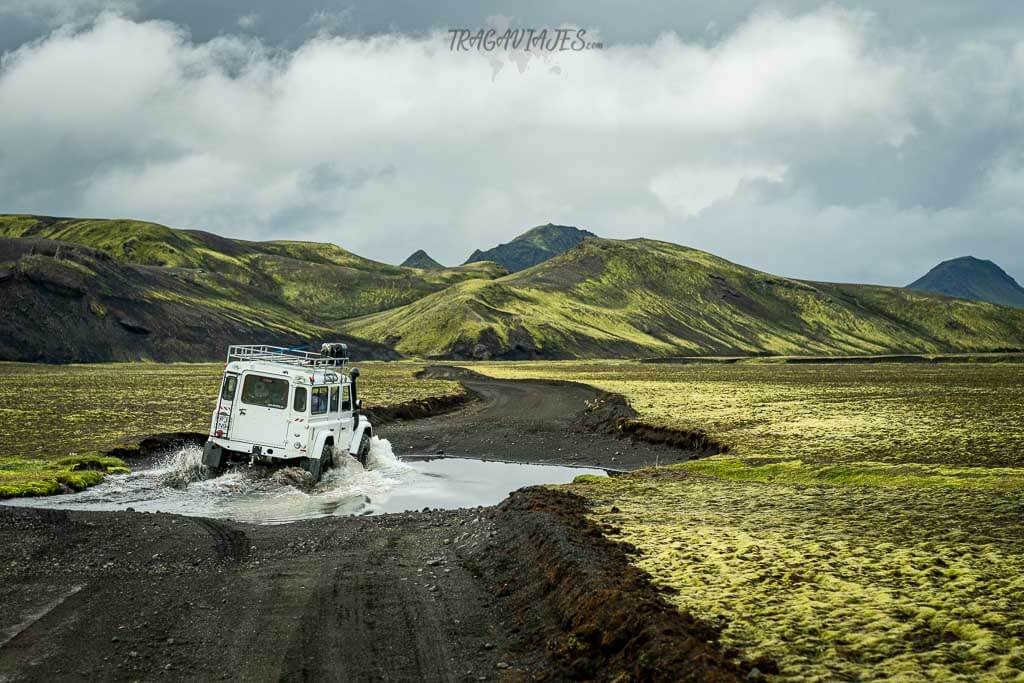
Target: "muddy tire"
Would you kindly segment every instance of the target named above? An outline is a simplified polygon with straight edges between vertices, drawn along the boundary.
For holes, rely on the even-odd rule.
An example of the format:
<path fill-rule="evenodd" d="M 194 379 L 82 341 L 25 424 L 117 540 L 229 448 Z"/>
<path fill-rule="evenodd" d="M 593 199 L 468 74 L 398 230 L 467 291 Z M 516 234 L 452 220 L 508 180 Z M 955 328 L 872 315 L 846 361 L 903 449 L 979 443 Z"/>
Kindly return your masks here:
<path fill-rule="evenodd" d="M 370 446 L 370 436 L 365 431 L 361 438 L 360 444 L 355 458 L 365 467 L 367 463 Z"/>
<path fill-rule="evenodd" d="M 226 458 L 223 449 L 219 446 L 208 440 L 204 446 L 204 450 L 202 458 L 202 463 L 212 471 L 217 471 L 221 469 L 225 463 Z"/>
<path fill-rule="evenodd" d="M 320 459 L 321 465 L 321 474 L 324 473 L 333 466 L 333 445 L 329 444 L 325 444 L 321 453 Z"/>
<path fill-rule="evenodd" d="M 301 467 L 312 475 L 314 483 L 316 483 L 320 481 L 323 471 L 323 461 L 319 458 L 304 458 Z"/>

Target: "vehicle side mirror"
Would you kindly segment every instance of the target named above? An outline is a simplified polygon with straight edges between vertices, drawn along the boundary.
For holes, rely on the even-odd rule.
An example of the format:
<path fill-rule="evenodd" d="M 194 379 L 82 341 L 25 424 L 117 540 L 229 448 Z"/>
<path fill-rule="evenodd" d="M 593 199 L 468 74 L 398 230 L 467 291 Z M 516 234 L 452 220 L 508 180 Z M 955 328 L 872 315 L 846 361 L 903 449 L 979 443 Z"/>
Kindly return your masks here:
<path fill-rule="evenodd" d="M 357 399 L 355 403 L 355 406 L 357 410 L 362 408 L 362 401 L 361 399 Z"/>

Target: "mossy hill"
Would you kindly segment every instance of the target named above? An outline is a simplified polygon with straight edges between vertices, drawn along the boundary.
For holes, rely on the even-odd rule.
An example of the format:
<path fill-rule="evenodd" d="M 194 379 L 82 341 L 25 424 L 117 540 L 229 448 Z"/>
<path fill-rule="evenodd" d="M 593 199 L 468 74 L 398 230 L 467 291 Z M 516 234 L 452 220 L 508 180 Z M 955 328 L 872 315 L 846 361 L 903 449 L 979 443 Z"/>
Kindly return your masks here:
<path fill-rule="evenodd" d="M 510 242 L 485 251 L 475 250 L 466 261 L 466 264 L 481 261 L 494 261 L 511 272 L 517 272 L 541 263 L 574 247 L 586 238 L 596 237 L 593 233 L 570 226 L 556 225 L 549 223 L 531 229 L 515 238 Z"/>
<path fill-rule="evenodd" d="M 691 248 L 645 239 L 620 241 L 591 238 L 562 254 L 526 270 L 497 279 L 465 281 L 404 306 L 346 322 L 342 327 L 349 333 L 393 346 L 401 353 L 459 358 L 594 357 L 728 354 L 855 354 L 1005 350 L 1024 348 L 1024 311 L 900 288 L 801 281 L 760 272 Z"/>
<path fill-rule="evenodd" d="M 166 360 L 197 360 L 220 358 L 227 343 L 292 343 L 338 338 L 337 320 L 405 304 L 465 279 L 495 277 L 506 272 L 492 262 L 435 271 L 420 271 L 371 261 L 331 244 L 286 241 L 258 242 L 231 239 L 200 231 L 180 230 L 142 221 L 68 219 L 33 216 L 0 216 L 0 296 L 6 301 L 0 324 L 0 359 L 60 362 L 143 359 Z M 378 344 L 352 341 L 359 357 L 383 357 L 392 353 Z"/>
<path fill-rule="evenodd" d="M 427 270 L 437 270 L 444 269 L 444 266 L 429 256 L 426 251 L 419 249 L 409 256 L 406 260 L 402 262 L 401 266 L 405 267 L 422 269 Z"/>
<path fill-rule="evenodd" d="M 907 287 L 914 289 L 938 293 L 959 298 L 1024 308 L 1024 289 L 1009 275 L 992 261 L 966 256 L 942 262 L 933 268 L 926 274 Z"/>
<path fill-rule="evenodd" d="M 732 354 L 845 354 L 982 352 L 1024 348 L 1024 311 L 901 288 L 807 282 L 759 272 L 683 246 L 643 239 L 620 241 L 590 237 L 533 267 L 510 274 L 496 262 L 478 261 L 456 268 L 428 269 L 393 266 L 366 259 L 331 244 L 283 241 L 253 242 L 137 221 L 64 219 L 33 216 L 0 216 L 0 295 L 6 303 L 0 322 L 0 359 L 66 362 L 139 359 L 195 360 L 220 358 L 227 343 L 296 343 L 337 338 L 351 342 L 354 357 L 387 357 L 395 349 L 404 354 L 461 358 L 547 358 Z"/>

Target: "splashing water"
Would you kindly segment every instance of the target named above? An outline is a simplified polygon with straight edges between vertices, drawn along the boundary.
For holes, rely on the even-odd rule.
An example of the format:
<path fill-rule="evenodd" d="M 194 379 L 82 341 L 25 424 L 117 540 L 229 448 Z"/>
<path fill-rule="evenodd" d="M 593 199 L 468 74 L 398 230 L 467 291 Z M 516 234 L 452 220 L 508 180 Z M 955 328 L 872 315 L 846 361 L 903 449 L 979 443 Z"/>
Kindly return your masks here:
<path fill-rule="evenodd" d="M 164 485 L 176 488 L 185 488 L 192 482 L 206 479 L 208 475 L 208 470 L 202 462 L 203 449 L 198 446 L 190 446 L 168 454 L 158 463 L 157 467 L 160 473 L 161 481 Z"/>
<path fill-rule="evenodd" d="M 202 463 L 202 447 L 190 446 L 170 452 L 153 467 L 123 475 L 109 475 L 102 483 L 83 492 L 45 498 L 9 500 L 3 504 L 69 509 L 157 511 L 269 524 L 336 515 L 364 515 L 432 507 L 452 508 L 496 504 L 511 491 L 525 485 L 568 482 L 581 473 L 604 474 L 601 470 L 539 465 L 524 465 L 457 458 L 404 462 L 396 457 L 388 440 L 373 436 L 365 467 L 343 449 L 333 451 L 332 466 L 325 471 L 320 482 L 314 484 L 310 475 L 300 468 L 234 465 L 222 474 L 213 477 Z"/>

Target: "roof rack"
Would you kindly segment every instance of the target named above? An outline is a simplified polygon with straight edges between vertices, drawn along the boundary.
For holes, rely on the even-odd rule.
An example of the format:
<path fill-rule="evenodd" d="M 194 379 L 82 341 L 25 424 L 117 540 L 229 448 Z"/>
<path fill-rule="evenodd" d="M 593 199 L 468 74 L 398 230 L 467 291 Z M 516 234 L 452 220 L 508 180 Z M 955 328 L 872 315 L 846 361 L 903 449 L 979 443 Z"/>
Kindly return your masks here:
<path fill-rule="evenodd" d="M 319 353 L 267 345 L 232 345 L 228 347 L 227 362 L 240 361 L 258 361 L 292 365 L 310 368 L 341 368 L 348 361 L 348 357 L 330 357 Z"/>

